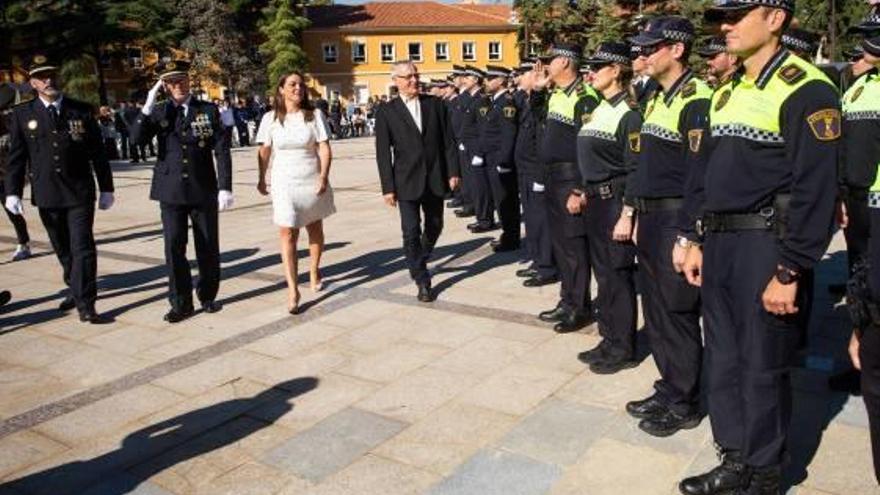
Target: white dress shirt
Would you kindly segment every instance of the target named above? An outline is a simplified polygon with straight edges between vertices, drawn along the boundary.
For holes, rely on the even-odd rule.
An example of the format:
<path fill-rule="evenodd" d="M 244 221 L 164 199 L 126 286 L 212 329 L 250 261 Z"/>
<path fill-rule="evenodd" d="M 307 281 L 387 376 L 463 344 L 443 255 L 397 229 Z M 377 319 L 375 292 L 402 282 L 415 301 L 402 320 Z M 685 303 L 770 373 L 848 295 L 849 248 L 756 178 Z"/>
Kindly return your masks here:
<path fill-rule="evenodd" d="M 406 107 L 413 119 L 420 132 L 422 131 L 421 114 L 420 104 L 418 94 L 412 98 L 407 99 L 406 97 L 401 96 L 401 98 Z"/>

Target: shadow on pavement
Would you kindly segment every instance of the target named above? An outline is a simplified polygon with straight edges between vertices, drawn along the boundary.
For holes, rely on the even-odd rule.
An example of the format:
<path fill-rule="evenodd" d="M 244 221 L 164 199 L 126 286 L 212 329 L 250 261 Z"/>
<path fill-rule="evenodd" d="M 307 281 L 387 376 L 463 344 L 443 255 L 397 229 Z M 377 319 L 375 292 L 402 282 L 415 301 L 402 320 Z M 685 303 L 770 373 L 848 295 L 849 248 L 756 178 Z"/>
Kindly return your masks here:
<path fill-rule="evenodd" d="M 185 413 L 134 432 L 124 438 L 119 448 L 85 461 L 75 461 L 34 473 L 0 485 L 0 489 L 9 488 L 29 494 L 61 494 L 120 495 L 132 492 L 144 481 L 169 468 L 239 441 L 269 426 L 296 406 L 290 401 L 317 388 L 320 380 L 313 377 L 300 377 L 276 385 L 252 397 L 233 399 Z M 261 421 L 250 417 L 233 423 L 234 419 L 257 407 L 261 408 Z"/>

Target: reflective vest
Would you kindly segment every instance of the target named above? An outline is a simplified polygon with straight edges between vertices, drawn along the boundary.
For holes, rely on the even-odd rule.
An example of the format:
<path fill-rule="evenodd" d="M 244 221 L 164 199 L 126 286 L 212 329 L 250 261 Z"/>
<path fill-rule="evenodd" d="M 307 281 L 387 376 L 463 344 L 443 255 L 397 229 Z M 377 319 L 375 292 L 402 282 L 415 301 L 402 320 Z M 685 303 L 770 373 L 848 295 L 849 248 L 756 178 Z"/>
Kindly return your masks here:
<path fill-rule="evenodd" d="M 843 96 L 842 103 L 843 119 L 849 121 L 880 120 L 880 74 L 874 72 L 862 75 Z M 878 172 L 877 177 L 870 188 L 870 192 L 880 192 L 880 157 L 878 157 Z"/>
<path fill-rule="evenodd" d="M 616 107 L 606 100 L 602 100 L 598 107 L 593 111 L 590 121 L 582 127 L 579 132 L 579 136 L 588 136 L 610 141 L 616 141 L 616 135 L 620 122 L 626 114 L 630 111 L 630 107 L 624 102 L 620 102 Z"/>
<path fill-rule="evenodd" d="M 700 99 L 709 99 L 712 94 L 711 88 L 700 79 L 693 78 L 684 84 L 668 106 L 665 101 L 665 96 L 664 92 L 658 92 L 650 102 L 645 112 L 645 119 L 641 130 L 642 134 L 651 135 L 663 140 L 679 143 L 684 143 L 684 139 L 679 129 L 680 116 L 686 105 L 692 101 Z"/>
<path fill-rule="evenodd" d="M 575 89 L 568 94 L 566 94 L 565 88 L 556 88 L 552 93 L 549 100 L 547 118 L 551 120 L 555 120 L 574 127 L 580 127 L 583 122 L 576 122 L 576 112 L 577 104 L 583 97 L 594 97 L 597 101 L 601 99 L 596 91 L 590 86 L 580 81 L 578 81 Z"/>

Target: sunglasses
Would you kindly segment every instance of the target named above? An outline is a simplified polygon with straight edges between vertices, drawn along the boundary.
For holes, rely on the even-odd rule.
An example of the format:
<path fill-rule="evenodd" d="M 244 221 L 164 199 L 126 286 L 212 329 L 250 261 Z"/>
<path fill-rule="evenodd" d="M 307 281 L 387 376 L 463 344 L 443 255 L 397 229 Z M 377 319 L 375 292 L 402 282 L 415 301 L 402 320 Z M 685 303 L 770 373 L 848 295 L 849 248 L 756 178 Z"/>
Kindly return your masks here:
<path fill-rule="evenodd" d="M 737 24 L 752 12 L 758 8 L 758 6 L 752 6 L 752 7 L 730 10 L 724 10 L 718 13 L 712 20 L 720 24 L 724 24 L 733 25 Z"/>
<path fill-rule="evenodd" d="M 648 46 L 642 46 L 637 56 L 642 56 L 647 58 L 653 55 L 664 48 L 672 44 L 668 42 L 661 42 L 654 45 Z"/>

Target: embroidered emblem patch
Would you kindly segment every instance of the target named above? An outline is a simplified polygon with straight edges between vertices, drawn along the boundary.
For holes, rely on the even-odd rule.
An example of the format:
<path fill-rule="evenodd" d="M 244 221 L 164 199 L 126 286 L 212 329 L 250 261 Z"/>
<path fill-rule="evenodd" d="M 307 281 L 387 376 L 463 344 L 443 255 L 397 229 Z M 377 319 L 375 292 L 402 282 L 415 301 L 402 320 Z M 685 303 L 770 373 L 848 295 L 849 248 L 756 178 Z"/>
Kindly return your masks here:
<path fill-rule="evenodd" d="M 512 106 L 505 106 L 503 109 L 503 114 L 505 118 L 510 119 L 514 118 L 516 114 L 516 108 Z"/>
<path fill-rule="evenodd" d="M 481 117 L 485 117 L 487 115 L 488 111 L 488 107 L 480 107 L 479 109 L 479 113 Z"/>
<path fill-rule="evenodd" d="M 703 135 L 703 129 L 695 129 L 688 132 L 688 136 L 689 146 L 691 152 L 695 153 L 699 152 L 702 139 Z"/>
<path fill-rule="evenodd" d="M 628 134 L 628 138 L 629 146 L 631 151 L 636 153 L 640 153 L 640 132 L 633 132 Z"/>
<path fill-rule="evenodd" d="M 839 138 L 841 134 L 841 115 L 838 109 L 825 109 L 814 113 L 807 117 L 807 121 L 816 138 L 821 141 L 831 141 Z"/>
<path fill-rule="evenodd" d="M 779 72 L 779 77 L 785 82 L 790 85 L 792 85 L 796 83 L 806 76 L 806 72 L 802 69 L 796 65 L 790 64 L 783 68 Z"/>
<path fill-rule="evenodd" d="M 713 110 L 717 112 L 724 108 L 730 99 L 732 93 L 730 89 L 727 89 L 720 95 Z"/>
<path fill-rule="evenodd" d="M 696 83 L 697 82 L 691 81 L 682 88 L 682 98 L 689 98 L 695 95 L 697 90 Z"/>

